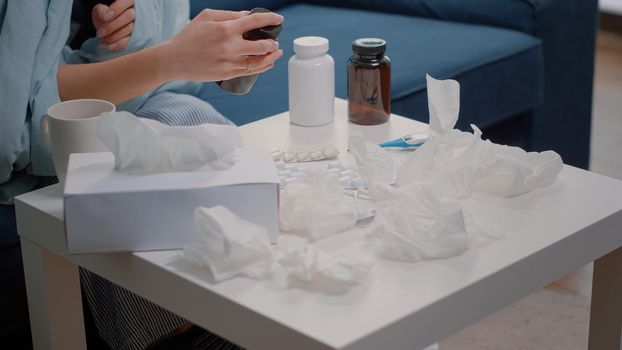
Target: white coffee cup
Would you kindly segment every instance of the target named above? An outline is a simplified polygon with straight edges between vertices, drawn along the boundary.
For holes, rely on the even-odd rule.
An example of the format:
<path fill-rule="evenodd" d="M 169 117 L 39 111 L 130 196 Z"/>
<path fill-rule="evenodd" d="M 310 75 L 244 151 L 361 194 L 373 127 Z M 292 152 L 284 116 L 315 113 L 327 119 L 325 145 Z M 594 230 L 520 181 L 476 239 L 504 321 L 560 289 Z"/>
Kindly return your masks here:
<path fill-rule="evenodd" d="M 45 143 L 51 151 L 57 176 L 60 182 L 64 184 L 70 153 L 107 152 L 107 148 L 100 140 L 97 134 L 97 122 L 102 114 L 116 111 L 115 105 L 107 101 L 92 99 L 79 99 L 58 103 L 48 109 L 48 113 L 41 118 L 40 125 L 41 133 Z"/>

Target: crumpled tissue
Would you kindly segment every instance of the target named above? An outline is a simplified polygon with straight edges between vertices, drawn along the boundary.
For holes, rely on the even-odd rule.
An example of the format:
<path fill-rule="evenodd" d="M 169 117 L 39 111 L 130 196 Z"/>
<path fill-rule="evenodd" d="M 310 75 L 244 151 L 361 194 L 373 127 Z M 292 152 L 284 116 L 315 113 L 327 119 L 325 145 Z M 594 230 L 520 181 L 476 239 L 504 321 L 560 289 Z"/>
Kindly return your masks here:
<path fill-rule="evenodd" d="M 212 273 L 214 279 L 218 282 L 228 279 L 237 275 L 245 275 L 252 278 L 261 279 L 269 277 L 273 264 L 272 248 L 265 228 L 240 218 L 228 209 L 222 206 L 217 206 L 210 208 L 198 207 L 195 212 L 195 221 L 201 241 L 185 246 L 182 254 L 188 261 L 199 267 L 208 267 Z"/>
<path fill-rule="evenodd" d="M 343 285 L 354 285 L 364 283 L 368 277 L 372 268 L 372 260 L 368 258 L 347 254 L 331 254 L 315 249 L 305 238 L 289 235 L 282 235 L 276 248 L 276 259 L 283 268 L 287 271 L 290 277 L 303 282 L 313 283 L 317 286 L 336 284 Z"/>
<path fill-rule="evenodd" d="M 376 187 L 374 199 L 377 205 L 376 225 L 371 229 L 371 237 L 377 240 L 379 252 L 381 256 L 397 260 L 412 261 L 449 257 L 461 254 L 471 246 L 471 238 L 467 232 L 462 209 L 457 201 L 442 199 L 431 189 L 421 185 L 411 185 L 403 188 L 398 188 L 387 186 L 380 186 Z"/>
<path fill-rule="evenodd" d="M 430 117 L 429 138 L 425 144 L 407 158 L 399 170 L 397 184 L 401 186 L 412 182 L 423 183 L 443 189 L 445 195 L 460 198 L 468 197 L 476 191 L 506 197 L 510 197 L 526 193 L 553 183 L 563 168 L 562 158 L 555 151 L 538 152 L 527 152 L 517 147 L 498 145 L 481 138 L 482 132 L 475 126 L 471 124 L 474 134 L 453 129 L 458 119 L 459 107 L 459 84 L 452 80 L 439 81 L 427 75 Z"/>
<path fill-rule="evenodd" d="M 498 230 L 483 226 L 471 213 L 466 212 L 458 199 L 469 197 L 476 192 L 506 197 L 516 196 L 552 184 L 564 167 L 561 158 L 556 152 L 529 153 L 517 147 L 502 146 L 481 139 L 481 130 L 472 125 L 473 133 L 464 132 L 454 129 L 459 113 L 459 84 L 452 80 L 439 81 L 427 75 L 430 118 L 428 141 L 422 146 L 403 159 L 365 143 L 360 135 L 353 135 L 349 141 L 350 150 L 370 186 L 370 196 L 377 208 L 377 214 L 371 234 L 382 256 L 399 260 L 415 261 L 424 259 L 443 258 L 459 255 L 476 244 L 502 237 Z M 395 181 L 385 173 L 394 166 L 398 169 Z"/>
<path fill-rule="evenodd" d="M 196 266 L 209 268 L 216 282 L 220 282 L 239 275 L 243 275 L 257 279 L 266 279 L 272 275 L 274 264 L 276 260 L 289 277 L 305 283 L 300 286 L 316 289 L 337 289 L 362 283 L 367 279 L 372 267 L 372 259 L 346 254 L 331 254 L 315 249 L 306 238 L 289 235 L 280 235 L 278 244 L 272 248 L 264 228 L 240 218 L 222 205 L 210 208 L 197 207 L 195 214 L 195 221 L 200 234 L 200 242 L 193 243 L 184 247 L 182 255 L 187 261 Z"/>
<path fill-rule="evenodd" d="M 372 205 L 367 201 L 356 200 L 345 195 L 343 186 L 334 175 L 324 172 L 313 173 L 310 178 L 300 182 L 291 184 L 280 192 L 279 217 L 280 229 L 286 231 L 293 231 L 307 238 L 311 241 L 315 241 L 331 235 L 349 230 L 355 226 L 359 218 L 373 216 L 368 214 L 374 210 Z"/>
<path fill-rule="evenodd" d="M 461 254 L 467 250 L 490 242 L 504 236 L 497 228 L 482 225 L 471 212 L 467 211 L 460 202 L 454 199 L 445 197 L 434 188 L 421 184 L 410 184 L 400 188 L 392 186 L 382 185 L 376 186 L 373 197 L 377 207 L 377 211 L 375 223 L 370 230 L 370 236 L 374 242 L 379 255 L 390 259 L 406 261 L 414 261 L 452 257 Z"/>
<path fill-rule="evenodd" d="M 165 172 L 190 171 L 207 166 L 212 170 L 221 170 L 230 168 L 235 162 L 233 155 L 234 148 L 242 145 L 238 129 L 234 126 L 209 124 L 205 124 L 197 126 L 168 126 L 159 122 L 144 118 L 138 118 L 129 112 L 117 112 L 104 115 L 98 123 L 98 135 L 103 142 L 115 156 L 115 170 L 133 174 L 143 174 Z"/>

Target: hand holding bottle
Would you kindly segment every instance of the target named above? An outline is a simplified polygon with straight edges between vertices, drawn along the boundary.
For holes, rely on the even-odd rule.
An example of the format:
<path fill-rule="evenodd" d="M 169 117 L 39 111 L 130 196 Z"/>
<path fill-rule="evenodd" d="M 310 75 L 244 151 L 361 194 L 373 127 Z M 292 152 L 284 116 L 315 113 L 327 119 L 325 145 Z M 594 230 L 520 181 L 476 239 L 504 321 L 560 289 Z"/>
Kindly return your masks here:
<path fill-rule="evenodd" d="M 237 12 L 206 9 L 198 15 L 181 31 L 169 41 L 163 44 L 167 52 L 166 56 L 168 70 L 171 80 L 216 81 L 225 80 L 240 76 L 260 73 L 270 69 L 276 60 L 282 56 L 282 51 L 278 49 L 278 43 L 270 39 L 254 41 L 243 40 L 242 35 L 250 30 L 263 27 L 278 25 L 283 22 L 283 17 L 274 13 L 266 13 L 248 14 L 248 12 Z"/>

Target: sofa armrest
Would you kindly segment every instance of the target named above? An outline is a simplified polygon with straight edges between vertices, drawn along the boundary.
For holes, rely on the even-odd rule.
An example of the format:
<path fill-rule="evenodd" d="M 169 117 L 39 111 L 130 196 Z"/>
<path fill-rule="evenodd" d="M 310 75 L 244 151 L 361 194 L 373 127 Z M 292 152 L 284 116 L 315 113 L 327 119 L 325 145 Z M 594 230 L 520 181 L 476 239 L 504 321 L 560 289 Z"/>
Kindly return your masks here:
<path fill-rule="evenodd" d="M 534 150 L 553 149 L 562 155 L 565 163 L 588 169 L 589 162 L 594 63 L 598 12 L 598 0 L 529 0 L 534 12 L 534 22 L 532 34 L 541 39 L 543 46 L 544 63 L 545 103 L 532 112 L 531 143 Z"/>

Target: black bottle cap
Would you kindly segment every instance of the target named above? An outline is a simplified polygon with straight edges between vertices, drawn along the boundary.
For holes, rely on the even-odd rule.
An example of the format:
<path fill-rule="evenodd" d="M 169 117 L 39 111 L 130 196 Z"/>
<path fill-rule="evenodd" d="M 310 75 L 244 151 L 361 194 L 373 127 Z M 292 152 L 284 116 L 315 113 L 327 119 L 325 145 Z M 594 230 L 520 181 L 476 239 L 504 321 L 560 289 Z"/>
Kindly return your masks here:
<path fill-rule="evenodd" d="M 384 54 L 386 51 L 386 41 L 382 39 L 376 38 L 361 38 L 356 40 L 352 44 L 352 49 L 355 54 L 364 55 L 368 56 Z"/>
<path fill-rule="evenodd" d="M 270 39 L 276 40 L 282 29 L 282 25 L 278 25 L 274 26 L 268 26 L 261 28 L 254 29 L 243 34 L 243 39 L 253 41 L 257 40 Z M 271 11 L 264 8 L 254 8 L 249 14 L 260 13 L 270 13 Z"/>

